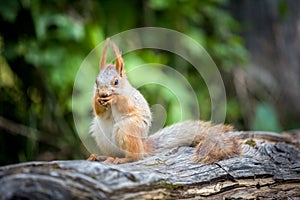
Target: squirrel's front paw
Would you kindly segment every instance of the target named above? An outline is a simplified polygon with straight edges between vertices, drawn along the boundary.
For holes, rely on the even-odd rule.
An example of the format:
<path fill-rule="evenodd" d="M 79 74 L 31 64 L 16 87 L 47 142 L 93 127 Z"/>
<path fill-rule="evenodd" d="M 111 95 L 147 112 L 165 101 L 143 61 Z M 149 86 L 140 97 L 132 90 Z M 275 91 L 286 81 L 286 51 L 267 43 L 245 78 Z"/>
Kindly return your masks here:
<path fill-rule="evenodd" d="M 100 98 L 97 98 L 98 103 L 103 106 L 106 106 L 111 104 L 110 100 L 111 102 L 111 96 L 109 99 L 108 97 L 102 98 L 98 97 Z"/>
<path fill-rule="evenodd" d="M 105 97 L 101 97 L 100 99 L 100 97 L 97 99 L 99 103 L 103 106 L 107 106 L 115 103 L 116 101 L 116 99 L 114 95 L 112 95 Z"/>

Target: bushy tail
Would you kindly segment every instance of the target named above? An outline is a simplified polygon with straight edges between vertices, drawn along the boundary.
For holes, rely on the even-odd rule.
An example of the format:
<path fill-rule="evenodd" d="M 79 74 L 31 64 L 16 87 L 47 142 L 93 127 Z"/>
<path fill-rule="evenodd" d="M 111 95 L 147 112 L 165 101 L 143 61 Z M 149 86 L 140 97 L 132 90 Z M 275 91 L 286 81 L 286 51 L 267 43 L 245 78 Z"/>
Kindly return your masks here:
<path fill-rule="evenodd" d="M 200 162 L 205 162 L 207 163 L 230 157 L 236 154 L 239 154 L 240 150 L 237 140 L 224 133 L 228 132 L 233 130 L 233 127 L 229 125 L 217 124 L 219 125 L 214 125 L 210 122 L 196 121 L 187 121 L 179 123 L 167 127 L 160 130 L 154 134 L 148 137 L 146 144 L 148 151 L 154 154 L 169 149 L 176 147 L 185 146 L 196 146 L 194 157 L 195 161 Z"/>

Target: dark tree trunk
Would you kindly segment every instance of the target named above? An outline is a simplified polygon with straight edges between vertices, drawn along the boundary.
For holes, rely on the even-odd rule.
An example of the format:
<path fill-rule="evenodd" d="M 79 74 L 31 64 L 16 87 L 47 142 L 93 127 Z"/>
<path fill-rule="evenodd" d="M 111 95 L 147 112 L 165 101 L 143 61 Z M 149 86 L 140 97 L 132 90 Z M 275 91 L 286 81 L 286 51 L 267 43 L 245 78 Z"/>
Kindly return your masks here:
<path fill-rule="evenodd" d="M 190 147 L 181 147 L 170 150 L 138 162 L 118 165 L 110 164 L 101 162 L 81 161 L 32 162 L 6 166 L 0 168 L 0 189 L 1 199 L 176 199 L 180 198 L 213 199 L 287 199 L 300 198 L 300 163 L 299 134 L 284 136 L 276 134 L 252 132 L 234 132 L 233 134 L 243 139 L 243 155 L 211 164 L 202 164 L 194 163 L 191 158 L 194 149 Z"/>
<path fill-rule="evenodd" d="M 250 53 L 250 62 L 245 75 L 246 82 L 238 82 L 243 88 L 245 92 L 240 91 L 239 95 L 243 104 L 245 115 L 245 121 L 250 123 L 253 119 L 253 112 L 256 100 L 267 102 L 273 105 L 277 110 L 278 116 L 281 120 L 281 124 L 285 127 L 297 127 L 300 117 L 300 108 L 299 104 L 300 100 L 300 33 L 300 1 L 286 0 L 260 0 L 256 1 L 250 0 L 231 0 L 230 6 L 233 12 L 242 26 L 246 47 Z M 242 74 L 235 74 L 238 76 Z"/>

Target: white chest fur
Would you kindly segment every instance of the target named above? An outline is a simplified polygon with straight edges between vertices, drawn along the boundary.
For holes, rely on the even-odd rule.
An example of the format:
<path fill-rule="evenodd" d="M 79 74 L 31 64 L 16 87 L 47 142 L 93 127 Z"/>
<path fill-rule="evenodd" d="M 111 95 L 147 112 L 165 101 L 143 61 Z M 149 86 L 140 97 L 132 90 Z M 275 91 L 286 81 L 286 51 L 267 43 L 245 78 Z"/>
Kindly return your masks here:
<path fill-rule="evenodd" d="M 124 157 L 124 153 L 123 152 L 118 146 L 116 142 L 115 137 L 113 134 L 113 127 L 115 123 L 115 122 L 112 116 L 108 116 L 110 117 L 104 119 L 96 116 L 93 120 L 91 128 L 92 135 L 95 139 L 98 146 L 101 150 L 104 155 L 108 155 L 114 157 Z"/>

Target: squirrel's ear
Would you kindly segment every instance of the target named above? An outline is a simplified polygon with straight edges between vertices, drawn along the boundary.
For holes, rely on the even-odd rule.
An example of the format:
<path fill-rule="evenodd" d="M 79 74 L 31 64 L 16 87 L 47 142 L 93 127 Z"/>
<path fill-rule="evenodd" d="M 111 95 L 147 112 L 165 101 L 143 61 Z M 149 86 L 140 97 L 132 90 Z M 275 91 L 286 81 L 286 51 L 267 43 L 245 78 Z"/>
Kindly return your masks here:
<path fill-rule="evenodd" d="M 124 67 L 124 62 L 122 57 L 118 49 L 114 43 L 112 41 L 111 44 L 115 55 L 116 57 L 116 70 L 119 72 L 120 76 L 123 76 L 125 72 Z"/>
<path fill-rule="evenodd" d="M 110 38 L 107 38 L 103 49 L 102 56 L 100 62 L 100 66 L 99 67 L 101 71 L 105 66 L 106 62 L 106 54 L 108 45 L 110 41 Z"/>

